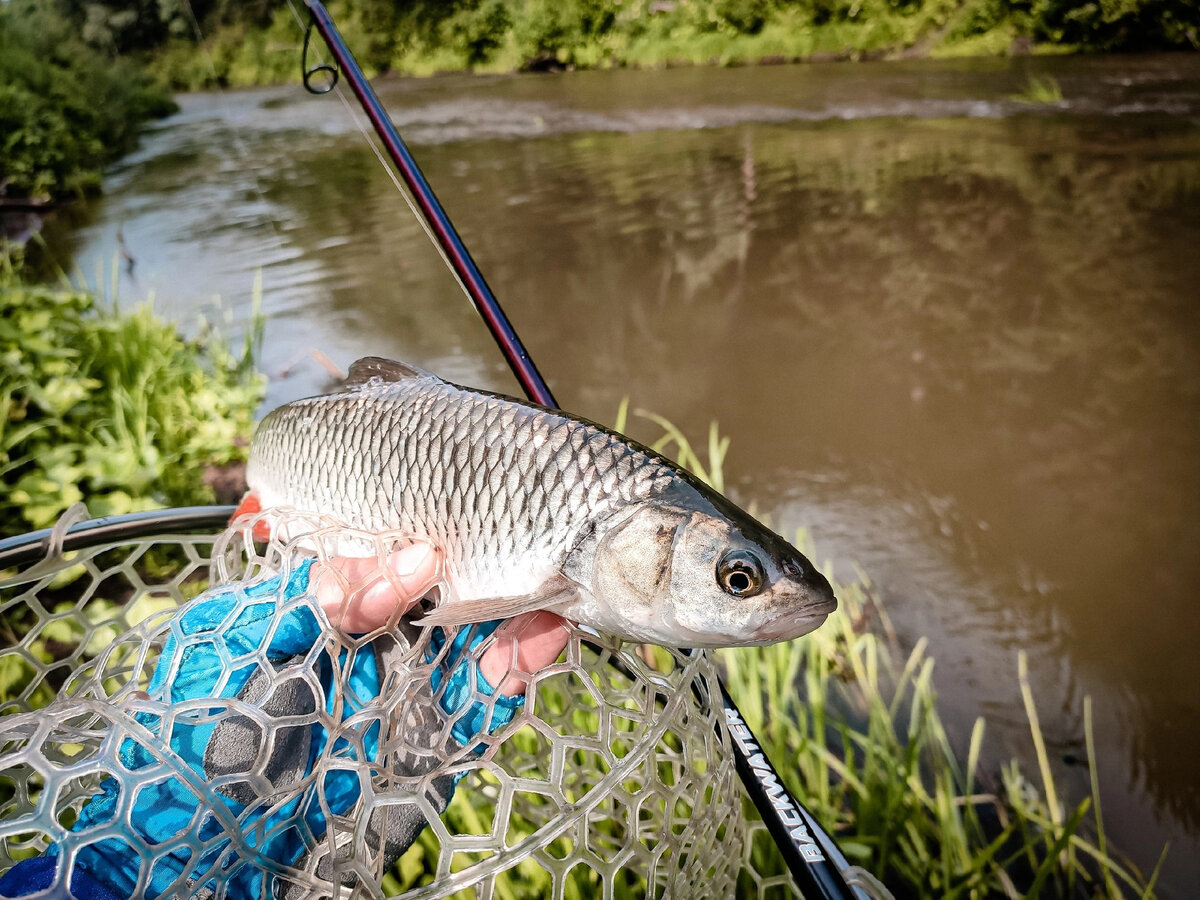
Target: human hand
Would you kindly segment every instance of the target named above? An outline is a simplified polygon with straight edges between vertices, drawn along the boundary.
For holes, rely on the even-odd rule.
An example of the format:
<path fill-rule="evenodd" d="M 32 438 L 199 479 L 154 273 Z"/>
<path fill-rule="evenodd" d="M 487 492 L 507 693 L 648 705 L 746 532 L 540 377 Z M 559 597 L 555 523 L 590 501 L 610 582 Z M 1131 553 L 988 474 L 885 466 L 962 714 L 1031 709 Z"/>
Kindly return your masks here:
<path fill-rule="evenodd" d="M 424 543 L 416 543 L 389 554 L 385 571 L 380 572 L 376 558 L 337 558 L 313 565 L 314 594 L 332 624 L 349 633 L 364 634 L 396 622 L 434 586 L 438 577 L 438 558 L 436 550 Z M 518 696 L 524 693 L 527 680 L 515 673 L 535 673 L 554 662 L 566 647 L 568 632 L 561 617 L 546 611 L 533 611 L 507 620 L 496 629 L 496 638 L 478 660 L 479 673 L 503 695 Z"/>

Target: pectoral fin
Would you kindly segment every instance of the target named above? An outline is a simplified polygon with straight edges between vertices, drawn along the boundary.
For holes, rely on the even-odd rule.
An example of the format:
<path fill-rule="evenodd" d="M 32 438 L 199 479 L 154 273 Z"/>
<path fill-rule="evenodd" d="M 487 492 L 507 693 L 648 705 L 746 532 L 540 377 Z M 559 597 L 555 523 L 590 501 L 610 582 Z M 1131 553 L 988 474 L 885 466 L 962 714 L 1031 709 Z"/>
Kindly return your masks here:
<path fill-rule="evenodd" d="M 555 610 L 575 600 L 578 592 L 578 586 L 566 576 L 557 575 L 544 582 L 535 592 L 524 595 L 496 597 L 471 600 L 453 600 L 437 607 L 413 623 L 422 627 L 443 626 L 455 626 L 509 618 L 524 613 L 539 610 Z"/>

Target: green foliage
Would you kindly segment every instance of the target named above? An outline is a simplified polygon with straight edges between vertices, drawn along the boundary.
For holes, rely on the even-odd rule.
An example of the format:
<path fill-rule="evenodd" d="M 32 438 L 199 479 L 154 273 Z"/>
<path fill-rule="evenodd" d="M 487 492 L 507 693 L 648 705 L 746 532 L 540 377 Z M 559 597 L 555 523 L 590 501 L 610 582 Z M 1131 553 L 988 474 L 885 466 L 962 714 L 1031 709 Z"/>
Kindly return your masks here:
<path fill-rule="evenodd" d="M 204 467 L 243 460 L 256 408 L 262 396 L 263 379 L 252 370 L 252 338 L 239 356 L 211 331 L 189 341 L 145 305 L 127 313 L 103 306 L 86 292 L 22 283 L 10 266 L 0 277 L 0 495 L 1 533 L 8 535 L 48 526 L 72 503 L 84 501 L 93 517 L 171 505 L 211 504 L 214 495 L 203 481 Z"/>
<path fill-rule="evenodd" d="M 503 0 L 484 0 L 479 4 L 463 8 L 446 22 L 448 45 L 463 56 L 467 65 L 473 67 L 488 61 L 502 45 L 504 37 L 511 25 L 510 12 Z"/>
<path fill-rule="evenodd" d="M 752 62 L 766 58 L 791 59 L 893 52 L 912 47 L 938 55 L 1009 52 L 1017 42 L 1100 50 L 1200 47 L 1200 13 L 1190 0 L 815 0 L 624 0 L 459 0 L 455 2 L 363 0 L 337 0 L 329 6 L 368 72 L 396 71 L 417 74 L 460 69 L 499 71 L 554 65 L 589 67 L 593 66 Z M 277 14 L 268 25 L 259 12 L 240 19 L 226 10 L 221 17 L 214 12 L 200 22 L 217 71 L 207 81 L 203 72 L 187 71 L 179 57 L 195 52 L 192 43 L 177 43 L 169 53 L 172 84 L 191 87 L 297 77 L 294 68 L 248 64 L 262 58 L 263 43 L 256 36 L 271 34 L 270 46 L 296 48 L 299 37 L 295 23 Z M 228 62 L 244 56 L 245 65 Z"/>
<path fill-rule="evenodd" d="M 70 25 L 71 30 L 92 48 L 110 54 L 130 53 L 158 46 L 171 38 L 194 38 L 197 21 L 204 21 L 213 26 L 227 25 L 235 22 L 252 26 L 261 26 L 269 22 L 275 4 L 270 0 L 48 0 L 42 0 L 41 5 Z"/>
<path fill-rule="evenodd" d="M 556 65 L 580 67 L 752 61 L 884 54 L 911 48 L 938 56 L 1007 53 L 1018 45 L 1090 50 L 1200 48 L 1200 11 L 1191 0 L 672 0 L 403 0 L 329 0 L 329 8 L 368 73 L 394 71 L 417 74 L 463 69 L 502 71 Z M 193 0 L 190 5 L 183 0 L 55 0 L 49 5 L 17 0 L 8 7 L 9 19 L 53 19 L 68 26 L 71 46 L 104 55 L 146 51 L 154 53 L 153 69 L 176 88 L 190 89 L 296 80 L 301 33 L 289 7 L 266 0 Z"/>
<path fill-rule="evenodd" d="M 11 196 L 54 197 L 96 188 L 101 165 L 134 145 L 138 125 L 146 119 L 171 113 L 176 105 L 132 60 L 112 59 L 86 45 L 70 22 L 31 0 L 0 5 L 0 189 Z"/>
<path fill-rule="evenodd" d="M 329 0 L 330 9 L 368 74 L 391 71 L 418 74 L 464 69 L 499 71 L 559 65 L 577 67 L 725 63 L 885 54 L 911 48 L 937 56 L 1007 53 L 1018 45 L 1087 50 L 1200 48 L 1200 9 L 1190 0 L 672 0 Z M 55 53 L 83 69 L 116 54 L 152 52 L 153 70 L 175 88 L 190 89 L 297 80 L 301 34 L 289 6 L 265 0 L 81 0 L 15 0 L 0 10 L 32 35 L 56 34 L 40 45 L 39 57 Z M 44 154 L 77 152 L 61 125 L 37 120 L 32 111 L 13 126 L 45 149 Z M 29 67 L 0 61 L 0 86 L 14 82 L 12 73 Z M 0 109 L 32 109 L 27 97 L 0 99 Z M 120 78 L 128 85 L 139 80 L 131 67 Z M 41 171 L 54 171 L 53 160 L 44 160 Z"/>
<path fill-rule="evenodd" d="M 1052 43 L 1074 44 L 1100 50 L 1133 50 L 1163 47 L 1200 47 L 1200 11 L 1192 0 L 1092 0 L 1088 3 L 1077 0 L 1033 0 L 1030 15 L 1032 33 L 1035 38 Z"/>

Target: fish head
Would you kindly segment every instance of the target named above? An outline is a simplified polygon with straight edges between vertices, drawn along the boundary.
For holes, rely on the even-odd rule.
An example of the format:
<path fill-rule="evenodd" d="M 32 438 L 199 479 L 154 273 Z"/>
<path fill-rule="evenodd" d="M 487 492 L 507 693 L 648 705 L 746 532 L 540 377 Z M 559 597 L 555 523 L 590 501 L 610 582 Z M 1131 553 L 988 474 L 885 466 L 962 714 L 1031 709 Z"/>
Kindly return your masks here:
<path fill-rule="evenodd" d="M 602 615 L 614 623 L 614 630 L 667 646 L 700 647 L 763 645 L 797 637 L 819 626 L 837 606 L 829 581 L 796 548 L 729 503 L 736 518 L 708 501 L 692 504 L 643 502 L 605 531 L 597 540 L 592 570 L 595 602 Z"/>

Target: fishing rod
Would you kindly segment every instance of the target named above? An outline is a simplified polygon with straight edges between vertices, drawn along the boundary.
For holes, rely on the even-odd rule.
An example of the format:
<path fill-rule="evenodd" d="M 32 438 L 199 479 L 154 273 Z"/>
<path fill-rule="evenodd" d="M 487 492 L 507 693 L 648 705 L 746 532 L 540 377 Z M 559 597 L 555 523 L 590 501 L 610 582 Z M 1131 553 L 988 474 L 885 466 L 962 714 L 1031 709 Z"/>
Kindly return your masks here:
<path fill-rule="evenodd" d="M 305 35 L 301 66 L 305 86 L 311 93 L 325 93 L 333 89 L 341 72 L 348 82 L 398 174 L 408 188 L 442 253 L 491 333 L 528 398 L 544 407 L 559 408 L 551 391 L 459 235 L 321 0 L 304 0 L 311 17 Z M 841 874 L 848 864 L 831 837 L 821 828 L 812 815 L 787 789 L 725 687 L 719 683 L 724 718 L 732 738 L 736 769 L 804 897 L 825 900 L 856 900 L 857 896 Z M 325 42 L 336 64 L 307 67 L 308 40 L 314 27 Z M 318 73 L 326 77 L 324 83 L 315 83 Z"/>

